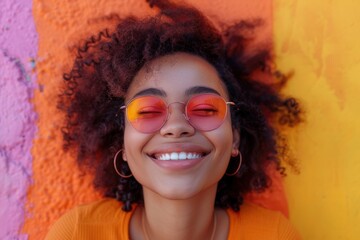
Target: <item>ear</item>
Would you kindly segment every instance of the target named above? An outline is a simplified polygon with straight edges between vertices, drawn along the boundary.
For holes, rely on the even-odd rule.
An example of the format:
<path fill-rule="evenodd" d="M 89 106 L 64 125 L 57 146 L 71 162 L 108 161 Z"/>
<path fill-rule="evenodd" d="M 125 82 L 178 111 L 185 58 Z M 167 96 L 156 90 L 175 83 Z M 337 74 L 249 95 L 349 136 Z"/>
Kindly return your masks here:
<path fill-rule="evenodd" d="M 240 133 L 238 129 L 233 128 L 233 140 L 232 149 L 235 150 L 235 149 L 238 150 L 240 145 Z"/>

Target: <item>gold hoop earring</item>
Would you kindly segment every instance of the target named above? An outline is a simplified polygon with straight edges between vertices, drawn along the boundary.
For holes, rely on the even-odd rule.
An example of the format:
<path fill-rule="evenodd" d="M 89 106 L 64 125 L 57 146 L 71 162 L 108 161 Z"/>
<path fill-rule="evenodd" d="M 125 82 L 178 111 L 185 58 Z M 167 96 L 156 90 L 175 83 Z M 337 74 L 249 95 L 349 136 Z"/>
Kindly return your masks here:
<path fill-rule="evenodd" d="M 231 173 L 224 173 L 228 176 L 233 176 L 237 174 L 241 167 L 242 161 L 242 155 L 240 151 L 239 152 L 239 164 L 235 172 Z"/>
<path fill-rule="evenodd" d="M 123 178 L 129 178 L 133 176 L 133 174 L 127 175 L 122 174 L 117 168 L 117 163 L 116 165 L 118 155 L 123 151 L 122 149 L 120 150 L 115 154 L 113 162 L 114 164 L 114 168 L 117 174 Z"/>

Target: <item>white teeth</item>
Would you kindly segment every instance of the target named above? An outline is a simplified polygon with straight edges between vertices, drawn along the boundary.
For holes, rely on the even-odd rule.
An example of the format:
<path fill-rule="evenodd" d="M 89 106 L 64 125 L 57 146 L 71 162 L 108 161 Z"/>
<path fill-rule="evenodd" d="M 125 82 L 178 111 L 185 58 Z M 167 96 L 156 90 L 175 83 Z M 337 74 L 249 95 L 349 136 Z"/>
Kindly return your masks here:
<path fill-rule="evenodd" d="M 170 159 L 173 160 L 178 160 L 179 158 L 179 154 L 174 152 L 172 154 L 171 152 Z"/>
<path fill-rule="evenodd" d="M 201 158 L 202 156 L 202 154 L 198 153 L 188 153 L 184 152 L 176 153 L 178 152 L 174 152 L 170 153 L 167 153 L 161 154 L 154 156 L 159 160 L 165 160 L 163 161 L 172 160 L 179 160 L 194 159 Z"/>
<path fill-rule="evenodd" d="M 183 160 L 185 160 L 187 158 L 187 154 L 185 152 L 181 152 L 178 156 L 178 159 Z"/>

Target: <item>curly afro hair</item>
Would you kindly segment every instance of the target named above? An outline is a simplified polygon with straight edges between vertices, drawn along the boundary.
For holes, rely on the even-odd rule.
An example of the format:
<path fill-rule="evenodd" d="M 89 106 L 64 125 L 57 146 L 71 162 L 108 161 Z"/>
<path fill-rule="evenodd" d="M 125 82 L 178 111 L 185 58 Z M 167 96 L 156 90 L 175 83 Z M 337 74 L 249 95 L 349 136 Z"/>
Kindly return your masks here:
<path fill-rule="evenodd" d="M 218 28 L 200 12 L 192 7 L 184 5 L 177 5 L 165 0 L 149 1 L 150 7 L 157 7 L 159 11 L 158 15 L 141 19 L 134 17 L 118 18 L 117 26 L 112 32 L 105 30 L 90 38 L 79 48 L 72 69 L 63 76 L 65 84 L 63 92 L 60 97 L 59 108 L 65 112 L 66 122 L 62 129 L 66 148 L 77 151 L 77 160 L 80 166 L 89 166 L 95 176 L 93 185 L 102 192 L 104 196 L 115 198 L 123 202 L 123 211 L 130 211 L 132 203 L 143 203 L 142 187 L 133 177 L 123 178 L 117 175 L 113 166 L 113 157 L 123 144 L 124 126 L 124 112 L 119 109 L 124 103 L 124 97 L 133 78 L 141 68 L 152 60 L 173 53 L 182 52 L 199 56 L 214 66 L 228 91 L 231 100 L 237 104 L 231 111 L 233 127 L 239 130 L 241 138 L 239 149 L 243 157 L 243 163 L 239 172 L 233 176 L 224 175 L 218 184 L 215 207 L 230 208 L 237 211 L 242 203 L 244 194 L 251 191 L 260 191 L 268 187 L 271 183 L 266 171 L 269 164 L 274 164 L 280 172 L 284 171 L 280 165 L 281 153 L 278 148 L 285 146 L 278 143 L 278 137 L 274 124 L 294 126 L 301 121 L 301 111 L 295 99 L 282 96 L 279 92 L 288 78 L 274 70 L 270 47 L 251 47 L 256 28 L 263 23 L 258 20 L 243 20 L 231 25 L 222 25 Z M 122 165 L 121 171 L 129 172 L 128 165 Z"/>

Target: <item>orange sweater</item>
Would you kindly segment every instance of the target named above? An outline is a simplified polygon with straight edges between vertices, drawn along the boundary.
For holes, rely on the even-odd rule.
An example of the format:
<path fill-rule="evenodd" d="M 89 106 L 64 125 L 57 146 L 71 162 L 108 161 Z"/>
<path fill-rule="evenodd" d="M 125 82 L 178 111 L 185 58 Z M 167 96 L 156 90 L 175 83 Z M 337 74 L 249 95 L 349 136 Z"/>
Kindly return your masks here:
<path fill-rule="evenodd" d="M 93 239 L 116 240 L 129 240 L 129 229 L 130 219 L 134 211 L 130 212 L 125 212 L 121 210 L 121 203 L 113 199 L 104 199 L 94 203 L 77 207 L 70 211 L 59 219 L 52 228 L 45 239 L 48 240 L 89 240 Z M 241 209 L 238 213 L 231 210 L 227 210 L 230 221 L 230 225 L 228 237 L 229 240 L 296 240 L 301 239 L 289 222 L 282 214 L 269 210 L 264 209 L 255 205 L 248 203 L 241 205 Z"/>

